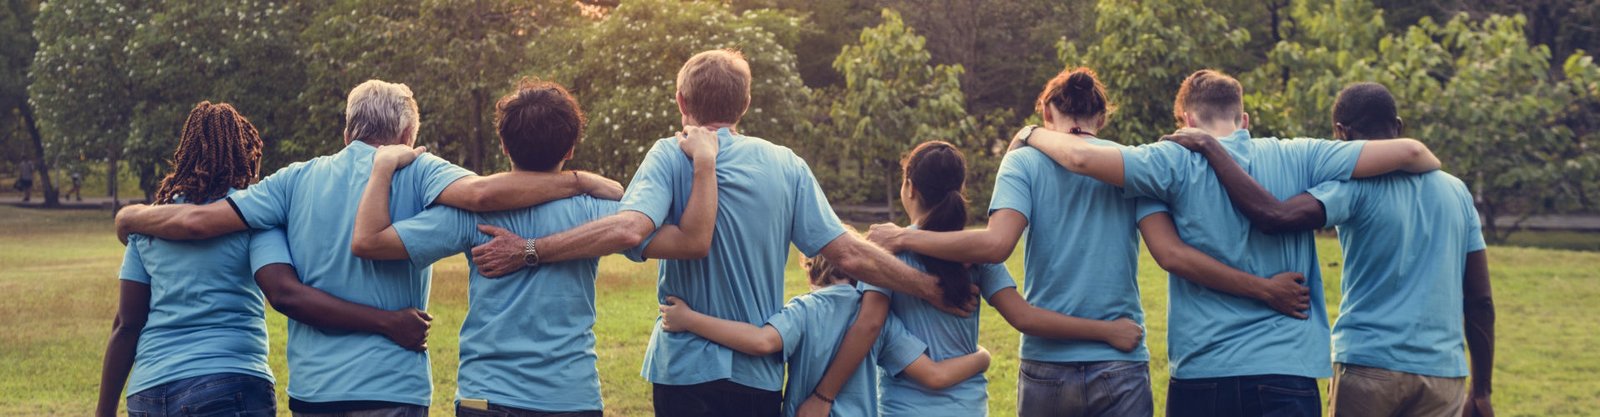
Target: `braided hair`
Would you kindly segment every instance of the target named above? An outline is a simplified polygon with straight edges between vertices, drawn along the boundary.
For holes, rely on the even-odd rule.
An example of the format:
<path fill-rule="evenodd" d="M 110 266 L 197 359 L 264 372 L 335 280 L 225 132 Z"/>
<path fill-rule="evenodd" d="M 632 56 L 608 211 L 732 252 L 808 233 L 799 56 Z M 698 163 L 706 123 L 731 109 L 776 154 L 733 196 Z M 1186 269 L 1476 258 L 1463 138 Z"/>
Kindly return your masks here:
<path fill-rule="evenodd" d="M 172 171 L 162 179 L 155 198 L 155 204 L 169 204 L 179 197 L 195 203 L 212 201 L 222 197 L 231 189 L 243 189 L 251 183 L 259 172 L 263 143 L 256 128 L 229 104 L 202 101 L 193 108 L 186 119 L 177 148 L 171 160 Z"/>
<path fill-rule="evenodd" d="M 915 225 L 922 230 L 933 231 L 956 231 L 965 228 L 967 220 L 967 203 L 963 190 L 966 173 L 966 161 L 961 152 L 950 143 L 942 141 L 929 141 L 918 145 L 902 161 L 903 175 L 920 197 L 921 203 L 927 214 Z M 918 254 L 919 259 L 929 273 L 937 277 L 946 304 L 954 306 L 964 305 L 971 297 L 970 287 L 972 280 L 966 265 L 959 263 L 926 255 Z"/>

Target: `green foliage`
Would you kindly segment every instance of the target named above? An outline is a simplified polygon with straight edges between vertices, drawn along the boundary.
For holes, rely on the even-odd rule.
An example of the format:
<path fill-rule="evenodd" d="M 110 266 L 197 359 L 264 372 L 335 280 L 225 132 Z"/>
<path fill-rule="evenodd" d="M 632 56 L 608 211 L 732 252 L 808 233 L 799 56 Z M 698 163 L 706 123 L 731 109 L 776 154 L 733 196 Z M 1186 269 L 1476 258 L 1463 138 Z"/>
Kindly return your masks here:
<path fill-rule="evenodd" d="M 1082 49 L 1074 42 L 1063 39 L 1058 42 L 1058 58 L 1068 66 L 1087 66 L 1097 71 L 1118 109 L 1102 135 L 1130 144 L 1151 142 L 1176 128 L 1176 120 L 1172 105 L 1177 88 L 1185 77 L 1196 70 L 1222 67 L 1233 62 L 1250 37 L 1248 31 L 1231 27 L 1228 19 L 1199 0 L 1144 1 L 1128 0 L 1100 0 L 1095 9 L 1099 17 L 1095 28 L 1101 39 Z"/>
<path fill-rule="evenodd" d="M 38 42 L 38 49 L 29 70 L 29 95 L 37 111 L 39 128 L 45 136 L 47 156 L 54 160 L 104 159 L 110 163 L 109 178 L 117 177 L 116 165 L 124 153 L 124 145 L 131 129 L 130 122 L 135 107 L 139 102 L 139 91 L 131 69 L 135 59 L 125 41 L 134 37 L 137 26 L 149 21 L 150 10 L 133 1 L 58 0 L 42 4 L 34 24 L 34 35 Z"/>
<path fill-rule="evenodd" d="M 588 113 L 589 125 L 570 167 L 595 171 L 626 182 L 653 142 L 681 130 L 681 119 L 675 100 L 677 72 L 689 57 L 705 50 L 728 48 L 740 50 L 750 63 L 752 75 L 752 101 L 738 128 L 743 133 L 799 148 L 819 138 L 805 136 L 812 112 L 810 91 L 799 78 L 794 57 L 784 39 L 798 40 L 798 36 L 779 36 L 796 33 L 803 20 L 784 11 L 756 10 L 735 13 L 716 3 L 657 0 L 628 1 L 596 21 L 585 21 L 562 33 L 553 33 L 529 45 L 528 54 L 539 59 L 530 75 L 555 80 L 570 88 Z"/>
<path fill-rule="evenodd" d="M 1367 0 L 1336 0 L 1316 3 L 1297 2 L 1292 11 L 1294 36 L 1276 44 L 1268 55 L 1268 61 L 1241 79 L 1246 89 L 1246 109 L 1251 114 L 1252 133 L 1258 136 L 1301 137 L 1331 137 L 1331 109 L 1337 93 L 1344 85 L 1359 80 L 1347 70 L 1360 61 L 1369 61 L 1376 57 L 1379 39 L 1386 35 L 1382 11 L 1377 9 Z"/>

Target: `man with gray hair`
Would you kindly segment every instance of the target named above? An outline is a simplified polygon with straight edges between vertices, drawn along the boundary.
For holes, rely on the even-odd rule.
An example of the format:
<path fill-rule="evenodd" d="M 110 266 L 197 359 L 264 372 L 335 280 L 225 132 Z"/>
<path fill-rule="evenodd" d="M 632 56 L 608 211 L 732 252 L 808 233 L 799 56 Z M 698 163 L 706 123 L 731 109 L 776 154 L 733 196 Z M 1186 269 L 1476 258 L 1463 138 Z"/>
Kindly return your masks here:
<path fill-rule="evenodd" d="M 404 85 L 371 79 L 352 90 L 346 106 L 345 147 L 337 153 L 290 165 L 222 201 L 206 205 L 129 206 L 117 214 L 118 234 L 139 233 L 169 239 L 202 239 L 248 228 L 286 228 L 292 258 L 301 272 L 304 284 L 348 301 L 387 310 L 413 308 L 426 311 L 432 267 L 404 261 L 370 261 L 353 256 L 350 249 L 355 216 L 378 146 L 397 144 L 413 145 L 419 126 L 419 112 L 411 90 Z M 425 416 L 433 393 L 427 352 L 409 351 L 378 334 L 329 331 L 291 320 L 288 343 L 290 409 L 298 416 Z M 474 211 L 495 211 L 531 206 L 584 193 L 615 200 L 621 197 L 621 185 L 593 174 L 574 172 L 553 173 L 518 171 L 483 177 L 426 153 L 393 175 L 390 214 L 396 220 L 407 219 L 436 203 Z"/>

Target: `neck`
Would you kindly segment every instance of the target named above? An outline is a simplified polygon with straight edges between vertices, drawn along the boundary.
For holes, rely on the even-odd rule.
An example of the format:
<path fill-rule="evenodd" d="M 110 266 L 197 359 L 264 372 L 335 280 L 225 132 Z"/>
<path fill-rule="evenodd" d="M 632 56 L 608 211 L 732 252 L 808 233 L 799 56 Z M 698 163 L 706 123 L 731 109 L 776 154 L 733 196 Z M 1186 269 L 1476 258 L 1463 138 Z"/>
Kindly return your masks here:
<path fill-rule="evenodd" d="M 723 128 L 727 128 L 731 131 L 736 131 L 736 123 L 725 123 L 720 122 L 716 123 L 709 123 L 700 125 L 700 126 L 709 130 L 715 131 Z"/>
<path fill-rule="evenodd" d="M 1240 129 L 1239 125 L 1232 123 L 1212 123 L 1207 125 L 1189 126 L 1191 127 L 1200 129 L 1205 131 L 1212 136 L 1217 137 L 1223 137 L 1232 135 L 1236 131 Z"/>

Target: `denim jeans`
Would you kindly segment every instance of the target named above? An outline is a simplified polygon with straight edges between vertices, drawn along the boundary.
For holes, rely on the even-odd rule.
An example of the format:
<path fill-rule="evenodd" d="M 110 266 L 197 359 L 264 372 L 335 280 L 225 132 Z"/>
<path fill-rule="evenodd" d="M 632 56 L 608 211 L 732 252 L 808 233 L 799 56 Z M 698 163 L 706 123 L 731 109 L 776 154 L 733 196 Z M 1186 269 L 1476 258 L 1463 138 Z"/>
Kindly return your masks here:
<path fill-rule="evenodd" d="M 1148 363 L 1120 361 L 1061 363 L 1023 360 L 1020 365 L 1018 388 L 1018 415 L 1026 417 L 1055 416 L 1147 416 L 1154 414 Z"/>
<path fill-rule="evenodd" d="M 413 405 L 400 405 L 387 407 L 350 411 L 323 413 L 294 412 L 292 416 L 299 417 L 428 417 L 430 408 L 426 407 Z"/>
<path fill-rule="evenodd" d="M 586 411 L 552 412 L 539 411 L 489 404 L 487 411 L 463 406 L 458 402 L 455 409 L 457 417 L 602 417 L 603 413 L 598 410 Z"/>
<path fill-rule="evenodd" d="M 782 396 L 780 392 L 762 390 L 738 384 L 725 379 L 698 384 L 678 386 L 674 385 L 653 384 L 653 404 L 656 417 L 714 417 L 727 416 L 750 417 L 777 417 L 781 414 Z"/>
<path fill-rule="evenodd" d="M 223 373 L 187 378 L 167 383 L 127 396 L 127 409 L 130 417 L 229 416 L 272 417 L 276 412 L 273 383 L 259 377 L 241 374 Z"/>
<path fill-rule="evenodd" d="M 1321 412 L 1319 388 L 1314 378 L 1280 375 L 1253 375 L 1246 376 L 1192 379 L 1171 379 L 1169 383 L 1167 413 L 1169 417 L 1252 416 L 1275 417 L 1319 416 Z"/>

